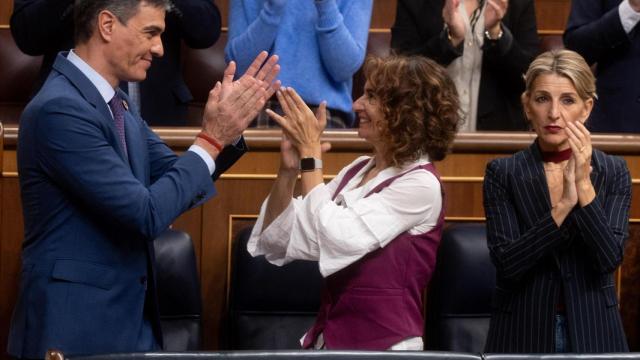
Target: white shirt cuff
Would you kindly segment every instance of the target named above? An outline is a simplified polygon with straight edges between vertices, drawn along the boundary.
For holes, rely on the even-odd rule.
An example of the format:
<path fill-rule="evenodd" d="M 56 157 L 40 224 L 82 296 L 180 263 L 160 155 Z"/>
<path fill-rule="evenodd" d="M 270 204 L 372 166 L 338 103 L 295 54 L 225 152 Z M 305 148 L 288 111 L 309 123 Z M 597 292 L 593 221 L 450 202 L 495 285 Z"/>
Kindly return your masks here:
<path fill-rule="evenodd" d="M 216 167 L 215 163 L 213 159 L 206 150 L 199 146 L 194 144 L 195 145 L 191 145 L 188 151 L 191 151 L 197 154 L 206 164 L 209 170 L 211 176 L 214 172 Z"/>
<path fill-rule="evenodd" d="M 623 27 L 626 33 L 629 34 L 640 20 L 640 12 L 636 12 L 630 5 L 629 0 L 625 0 L 620 3 L 618 8 L 621 21 Z"/>

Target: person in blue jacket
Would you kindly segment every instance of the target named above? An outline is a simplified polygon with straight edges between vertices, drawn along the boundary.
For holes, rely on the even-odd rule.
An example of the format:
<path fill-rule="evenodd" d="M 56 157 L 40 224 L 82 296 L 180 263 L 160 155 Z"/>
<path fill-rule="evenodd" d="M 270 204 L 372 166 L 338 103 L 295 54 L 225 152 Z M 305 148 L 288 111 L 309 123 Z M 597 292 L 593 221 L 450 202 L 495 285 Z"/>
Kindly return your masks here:
<path fill-rule="evenodd" d="M 278 55 L 282 66 L 279 78 L 284 86 L 294 87 L 306 103 L 314 109 L 325 99 L 329 109 L 327 128 L 353 127 L 354 123 L 354 115 L 352 111 L 352 78 L 361 66 L 365 58 L 369 27 L 372 9 L 372 0 L 230 0 L 229 36 L 225 51 L 226 61 L 236 60 L 240 72 L 244 71 L 259 52 L 265 50 Z M 274 125 L 265 113 L 261 113 L 254 125 L 260 127 Z M 268 104 L 267 108 L 278 108 L 277 100 Z"/>

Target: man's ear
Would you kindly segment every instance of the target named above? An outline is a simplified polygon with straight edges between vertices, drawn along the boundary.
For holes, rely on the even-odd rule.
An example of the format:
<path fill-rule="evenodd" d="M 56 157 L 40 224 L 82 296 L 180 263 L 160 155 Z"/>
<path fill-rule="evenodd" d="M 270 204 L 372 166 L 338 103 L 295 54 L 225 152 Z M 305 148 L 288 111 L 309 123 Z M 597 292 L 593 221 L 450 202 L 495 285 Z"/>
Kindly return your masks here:
<path fill-rule="evenodd" d="M 118 22 L 117 17 L 111 12 L 107 10 L 102 10 L 98 15 L 97 20 L 98 32 L 102 40 L 106 42 L 111 42 L 115 26 Z"/>

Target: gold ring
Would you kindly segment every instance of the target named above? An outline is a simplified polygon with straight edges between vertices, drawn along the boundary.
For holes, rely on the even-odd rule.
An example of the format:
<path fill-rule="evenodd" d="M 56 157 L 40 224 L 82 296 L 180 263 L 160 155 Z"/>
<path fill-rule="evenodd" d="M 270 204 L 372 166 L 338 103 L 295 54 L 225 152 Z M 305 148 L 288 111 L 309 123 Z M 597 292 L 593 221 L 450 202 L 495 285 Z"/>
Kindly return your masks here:
<path fill-rule="evenodd" d="M 585 146 L 582 146 L 579 150 L 579 152 L 583 152 L 585 148 Z"/>

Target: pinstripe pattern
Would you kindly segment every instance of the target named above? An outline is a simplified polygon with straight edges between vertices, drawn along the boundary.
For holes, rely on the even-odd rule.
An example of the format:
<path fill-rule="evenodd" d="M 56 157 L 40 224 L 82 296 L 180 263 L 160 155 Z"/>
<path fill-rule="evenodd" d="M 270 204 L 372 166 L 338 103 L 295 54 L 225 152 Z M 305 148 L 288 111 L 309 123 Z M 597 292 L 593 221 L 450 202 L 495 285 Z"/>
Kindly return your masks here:
<path fill-rule="evenodd" d="M 557 301 L 563 285 L 568 324 L 569 350 L 573 352 L 620 352 L 628 349 L 620 317 L 614 285 L 613 273 L 622 260 L 624 244 L 628 234 L 628 215 L 631 197 L 631 180 L 625 161 L 620 158 L 607 155 L 597 150 L 593 151 L 591 176 L 597 195 L 594 201 L 584 208 L 576 207 L 559 229 L 552 219 L 548 188 L 538 145 L 534 144 L 511 157 L 494 160 L 487 165 L 484 183 L 484 204 L 487 221 L 488 244 L 493 262 L 497 270 L 497 280 L 493 300 L 494 309 L 485 352 L 554 352 L 554 317 Z"/>

